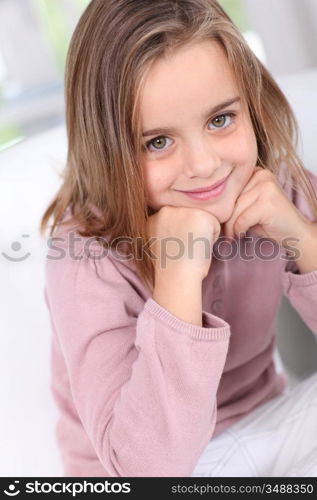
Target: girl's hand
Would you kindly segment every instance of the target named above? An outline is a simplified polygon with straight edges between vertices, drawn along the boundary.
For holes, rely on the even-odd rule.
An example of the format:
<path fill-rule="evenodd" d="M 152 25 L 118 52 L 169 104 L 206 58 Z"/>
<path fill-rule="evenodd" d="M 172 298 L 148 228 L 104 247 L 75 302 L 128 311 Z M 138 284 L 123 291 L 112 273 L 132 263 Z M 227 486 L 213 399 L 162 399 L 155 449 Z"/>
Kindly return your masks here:
<path fill-rule="evenodd" d="M 230 237 L 239 236 L 239 234 L 244 233 L 250 228 L 252 228 L 252 232 L 259 236 L 273 239 L 283 246 L 283 240 L 290 237 L 293 238 L 304 239 L 310 231 L 313 223 L 303 216 L 299 211 L 289 200 L 278 183 L 274 174 L 268 170 L 258 166 L 257 165 L 251 178 L 243 190 L 238 198 L 233 212 L 229 220 L 224 223 L 223 228 L 225 236 Z"/>
<path fill-rule="evenodd" d="M 212 258 L 213 243 L 218 239 L 220 233 L 221 227 L 217 218 L 208 212 L 200 209 L 185 207 L 178 207 L 166 205 L 148 219 L 148 234 L 149 238 L 154 238 L 154 242 L 150 248 L 154 255 L 155 272 L 157 276 L 169 276 L 171 280 L 178 279 L 182 276 L 192 276 L 202 280 L 208 273 Z"/>

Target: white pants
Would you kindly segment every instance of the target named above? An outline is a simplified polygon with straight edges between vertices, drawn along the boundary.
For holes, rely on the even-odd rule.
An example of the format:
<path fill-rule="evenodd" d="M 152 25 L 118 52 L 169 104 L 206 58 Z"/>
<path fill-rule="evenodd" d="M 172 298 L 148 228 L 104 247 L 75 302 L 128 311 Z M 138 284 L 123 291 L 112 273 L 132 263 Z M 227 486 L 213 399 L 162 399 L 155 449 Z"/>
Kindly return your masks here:
<path fill-rule="evenodd" d="M 287 387 L 283 393 L 260 406 L 236 423 L 215 437 L 211 439 L 201 455 L 191 476 L 194 477 L 317 477 L 317 372 L 310 376 L 293 387 Z"/>

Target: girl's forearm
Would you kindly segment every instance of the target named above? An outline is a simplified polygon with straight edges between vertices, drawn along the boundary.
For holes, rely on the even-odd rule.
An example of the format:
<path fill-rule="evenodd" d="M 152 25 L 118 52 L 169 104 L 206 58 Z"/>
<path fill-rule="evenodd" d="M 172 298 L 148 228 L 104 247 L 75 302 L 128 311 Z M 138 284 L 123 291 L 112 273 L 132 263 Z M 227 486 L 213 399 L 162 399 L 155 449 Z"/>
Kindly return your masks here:
<path fill-rule="evenodd" d="M 302 274 L 311 272 L 317 269 L 317 224 L 312 224 L 308 226 L 307 230 L 299 240 L 296 246 L 299 256 L 297 260 L 296 258 L 296 263 L 300 273 Z"/>
<path fill-rule="evenodd" d="M 153 299 L 159 304 L 171 313 L 180 319 L 198 326 L 202 326 L 202 281 L 191 273 L 185 274 L 175 276 L 167 272 L 163 272 L 156 276 L 153 294 Z"/>

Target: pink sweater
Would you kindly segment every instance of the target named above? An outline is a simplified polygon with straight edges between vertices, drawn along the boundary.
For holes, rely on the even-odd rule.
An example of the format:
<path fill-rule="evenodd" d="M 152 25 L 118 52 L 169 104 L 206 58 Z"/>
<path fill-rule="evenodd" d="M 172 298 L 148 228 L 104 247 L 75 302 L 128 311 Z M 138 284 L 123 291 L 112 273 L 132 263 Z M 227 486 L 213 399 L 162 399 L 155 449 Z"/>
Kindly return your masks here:
<path fill-rule="evenodd" d="M 133 262 L 125 260 L 113 251 L 105 252 L 98 242 L 82 238 L 72 243 L 67 238 L 70 227 L 60 229 L 47 255 L 45 297 L 51 321 L 51 390 L 59 410 L 56 438 L 61 451 L 65 476 L 112 476 L 117 477 L 158 476 L 190 476 L 199 457 L 210 440 L 260 405 L 282 392 L 287 378 L 276 373 L 272 356 L 275 346 L 276 329 L 275 318 L 282 294 L 286 295 L 309 327 L 317 335 L 317 270 L 302 275 L 297 273 L 294 263 L 282 259 L 283 249 L 266 241 L 259 250 L 258 241 L 236 240 L 239 250 L 231 259 L 225 257 L 223 249 L 212 261 L 209 273 L 202 283 L 203 301 L 203 327 L 180 320 L 153 300 L 136 274 Z M 302 212 L 313 221 L 307 202 L 288 188 L 284 190 Z M 317 192 L 317 176 L 310 175 Z M 268 259 L 273 249 L 279 253 L 275 258 Z M 244 248 L 248 258 L 241 257 Z"/>

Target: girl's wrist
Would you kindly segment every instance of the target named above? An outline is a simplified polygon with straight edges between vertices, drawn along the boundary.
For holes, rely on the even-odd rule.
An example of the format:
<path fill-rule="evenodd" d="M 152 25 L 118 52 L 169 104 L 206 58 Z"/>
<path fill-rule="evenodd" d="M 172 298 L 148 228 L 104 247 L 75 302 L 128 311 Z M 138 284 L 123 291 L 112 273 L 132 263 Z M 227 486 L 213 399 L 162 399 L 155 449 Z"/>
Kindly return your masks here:
<path fill-rule="evenodd" d="M 167 310 L 172 314 L 182 320 L 195 325 L 202 326 L 202 283 L 201 279 L 194 279 L 187 274 L 176 276 L 172 274 L 161 275 L 156 278 L 152 297 L 156 302 Z"/>
<path fill-rule="evenodd" d="M 297 241 L 294 246 L 296 247 L 298 254 L 298 258 L 295 260 L 300 274 L 305 274 L 317 270 L 317 224 L 309 221 L 305 225 Z"/>
<path fill-rule="evenodd" d="M 155 270 L 155 284 L 161 284 L 172 285 L 173 283 L 182 284 L 185 286 L 192 284 L 193 285 L 201 285 L 203 278 L 200 273 L 197 269 L 185 266 L 176 266 L 171 265 L 168 267 L 157 267 Z"/>

